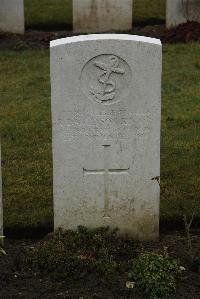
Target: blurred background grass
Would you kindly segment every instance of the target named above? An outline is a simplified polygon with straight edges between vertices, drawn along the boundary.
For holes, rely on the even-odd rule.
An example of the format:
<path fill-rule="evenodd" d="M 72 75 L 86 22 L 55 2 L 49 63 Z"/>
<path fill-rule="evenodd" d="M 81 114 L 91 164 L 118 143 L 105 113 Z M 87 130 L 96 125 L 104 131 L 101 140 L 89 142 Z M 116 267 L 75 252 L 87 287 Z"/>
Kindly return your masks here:
<path fill-rule="evenodd" d="M 72 20 L 72 0 L 44 0 L 40 1 L 36 0 L 25 0 L 25 16 L 26 28 L 30 29 L 53 30 L 60 29 L 64 30 L 67 28 L 71 28 Z M 133 0 L 133 20 L 135 24 L 142 24 L 161 23 L 165 21 L 165 0 Z"/>

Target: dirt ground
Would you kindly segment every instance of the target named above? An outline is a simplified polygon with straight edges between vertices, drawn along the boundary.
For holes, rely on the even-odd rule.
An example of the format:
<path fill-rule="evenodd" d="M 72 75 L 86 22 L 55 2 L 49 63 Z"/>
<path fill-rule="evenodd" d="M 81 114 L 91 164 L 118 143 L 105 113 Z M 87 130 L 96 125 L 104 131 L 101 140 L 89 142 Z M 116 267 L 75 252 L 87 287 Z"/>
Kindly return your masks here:
<path fill-rule="evenodd" d="M 200 41 L 200 23 L 194 22 L 188 22 L 188 23 L 180 25 L 176 28 L 171 30 L 166 30 L 164 24 L 158 25 L 153 25 L 141 27 L 134 27 L 133 30 L 126 32 L 120 32 L 125 33 L 137 35 L 147 36 L 161 39 L 162 43 L 173 43 L 182 42 L 184 43 L 194 41 Z M 72 36 L 74 32 L 70 31 L 39 31 L 27 30 L 24 35 L 10 34 L 0 33 L 0 49 L 4 49 L 23 50 L 27 48 L 48 48 L 51 40 Z"/>
<path fill-rule="evenodd" d="M 126 288 L 127 273 L 121 273 L 110 282 L 101 278 L 94 272 L 76 280 L 72 278 L 56 281 L 52 281 L 48 275 L 43 275 L 34 272 L 23 264 L 22 260 L 26 251 L 31 249 L 38 240 L 19 239 L 21 240 L 7 239 L 5 242 L 5 248 L 7 255 L 0 258 L 0 298 L 22 298 L 26 299 L 33 298 L 80 298 L 84 299 L 93 298 L 114 298 L 139 298 L 135 290 Z M 179 232 L 161 234 L 160 242 L 152 243 L 143 243 L 141 246 L 148 250 L 155 249 L 160 249 L 166 246 L 170 255 L 178 260 L 181 265 L 186 268 L 178 283 L 177 293 L 174 298 L 200 298 L 200 264 L 190 265 L 188 258 L 188 252 L 187 243 L 183 233 Z M 196 231 L 192 235 L 192 241 L 194 252 L 200 257 L 200 231 Z"/>

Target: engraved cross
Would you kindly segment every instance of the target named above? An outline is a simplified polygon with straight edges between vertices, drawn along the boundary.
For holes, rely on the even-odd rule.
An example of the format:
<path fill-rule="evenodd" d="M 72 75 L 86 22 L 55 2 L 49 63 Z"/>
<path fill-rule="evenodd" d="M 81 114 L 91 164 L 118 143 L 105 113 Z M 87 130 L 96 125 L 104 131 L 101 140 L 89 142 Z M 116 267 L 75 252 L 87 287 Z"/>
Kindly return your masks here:
<path fill-rule="evenodd" d="M 109 214 L 109 175 L 112 174 L 129 174 L 129 172 L 130 168 L 120 169 L 110 169 L 108 166 L 110 150 L 110 145 L 103 145 L 104 151 L 104 168 L 102 169 L 97 169 L 91 170 L 83 168 L 84 175 L 100 174 L 104 175 L 104 217 L 110 217 Z"/>

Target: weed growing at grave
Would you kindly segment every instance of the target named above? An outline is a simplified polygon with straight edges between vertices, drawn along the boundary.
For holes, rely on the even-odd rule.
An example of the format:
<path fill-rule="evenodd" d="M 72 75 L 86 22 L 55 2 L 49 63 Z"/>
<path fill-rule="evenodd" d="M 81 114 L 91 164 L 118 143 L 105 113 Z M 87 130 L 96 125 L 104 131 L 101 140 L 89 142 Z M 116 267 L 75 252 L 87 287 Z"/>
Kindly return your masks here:
<path fill-rule="evenodd" d="M 132 259 L 134 256 L 134 245 L 133 241 L 126 242 L 116 236 L 116 230 L 111 231 L 109 228 L 102 228 L 91 230 L 79 226 L 78 231 L 69 231 L 71 230 L 64 231 L 60 229 L 53 234 L 48 235 L 46 239 L 38 243 L 31 251 L 27 253 L 26 260 L 27 265 L 34 271 L 43 274 L 49 274 L 53 280 L 57 280 L 69 277 L 81 278 L 91 273 L 92 272 L 105 279 L 112 279 L 113 275 L 115 275 L 121 265 L 120 265 L 123 254 L 130 257 Z"/>
<path fill-rule="evenodd" d="M 181 271 L 176 261 L 170 258 L 166 250 L 164 249 L 163 253 L 149 252 L 142 252 L 138 257 L 133 260 L 132 268 L 129 274 L 129 278 L 135 282 L 136 287 L 145 293 L 149 298 L 154 299 L 169 298 L 176 290 L 176 280 L 177 276 Z"/>

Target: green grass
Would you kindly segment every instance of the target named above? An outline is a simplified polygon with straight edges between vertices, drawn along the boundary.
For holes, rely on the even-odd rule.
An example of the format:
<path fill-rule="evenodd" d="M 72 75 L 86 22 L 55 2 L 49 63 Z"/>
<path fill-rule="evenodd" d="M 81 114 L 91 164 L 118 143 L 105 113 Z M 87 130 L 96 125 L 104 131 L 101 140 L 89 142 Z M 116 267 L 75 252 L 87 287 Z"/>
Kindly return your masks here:
<path fill-rule="evenodd" d="M 200 48 L 200 44 L 193 44 L 183 45 L 179 45 L 168 45 L 164 47 L 164 65 L 162 93 L 163 106 L 162 113 L 162 136 L 161 159 L 161 168 L 163 191 L 162 202 L 161 206 L 162 210 L 162 217 L 167 219 L 174 218 L 180 213 L 180 204 L 184 206 L 188 212 L 196 206 L 196 213 L 200 216 L 200 186 L 200 104 L 200 59 L 199 54 Z"/>
<path fill-rule="evenodd" d="M 27 28 L 40 29 L 66 29 L 72 22 L 72 0 L 44 0 L 40 1 L 36 0 L 25 0 L 25 19 Z M 149 23 L 150 20 L 165 21 L 165 0 L 133 0 L 133 7 L 134 23 Z"/>
<path fill-rule="evenodd" d="M 165 22 L 166 2 L 165 0 L 133 0 L 133 23 L 145 23 L 149 24 L 151 20 L 154 21 L 154 25 L 156 21 L 162 22 L 160 21 Z"/>
<path fill-rule="evenodd" d="M 3 175 L 3 187 L 5 226 L 7 228 L 39 227 L 51 225 L 53 221 L 52 175 L 51 136 L 50 95 L 49 60 L 49 50 L 32 50 L 28 49 L 24 51 L 1 50 L 0 55 L 0 71 L 1 75 L 0 88 L 1 93 L 0 112 L 0 130 L 2 137 Z M 162 130 L 161 163 L 162 194 L 161 199 L 161 221 L 168 221 L 175 220 L 181 217 L 180 202 L 184 202 L 188 213 L 193 204 L 200 220 L 200 203 L 199 199 L 200 189 L 200 175 L 199 171 L 200 159 L 200 141 L 199 137 L 200 107 L 200 62 L 199 58 L 200 44 L 164 45 L 164 55 L 162 95 Z"/>
<path fill-rule="evenodd" d="M 36 0 L 25 0 L 25 23 L 27 28 L 40 29 L 50 29 L 54 30 L 59 29 L 66 29 L 68 25 L 72 23 L 72 0 L 44 0 L 40 1 Z"/>
<path fill-rule="evenodd" d="M 0 120 L 0 129 L 3 141 L 3 181 L 4 197 L 5 219 L 5 226 L 20 226 L 29 225 L 33 226 L 44 225 L 48 225 L 52 220 L 52 202 L 51 149 L 51 129 L 50 106 L 49 58 L 48 51 L 28 51 L 23 52 L 1 51 L 0 58 L 0 64 L 1 74 L 6 74 L 1 80 L 1 89 L 3 93 L 1 99 Z"/>

